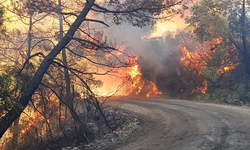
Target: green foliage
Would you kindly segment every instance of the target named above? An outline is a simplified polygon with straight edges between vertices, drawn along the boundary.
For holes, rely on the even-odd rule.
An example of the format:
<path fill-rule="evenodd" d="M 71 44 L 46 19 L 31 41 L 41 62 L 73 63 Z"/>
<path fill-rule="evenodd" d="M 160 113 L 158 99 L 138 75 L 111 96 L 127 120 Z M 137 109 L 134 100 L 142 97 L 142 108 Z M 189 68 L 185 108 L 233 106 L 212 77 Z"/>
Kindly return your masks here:
<path fill-rule="evenodd" d="M 202 71 L 202 72 L 207 78 L 213 82 L 214 82 L 219 79 L 219 74 L 217 72 L 215 67 L 211 66 L 210 67 L 204 68 Z"/>
<path fill-rule="evenodd" d="M 16 83 L 14 79 L 13 79 L 8 75 L 4 74 L 0 76 L 0 108 L 1 116 L 9 110 L 14 107 L 17 102 L 19 94 L 18 92 L 20 91 L 20 85 Z"/>
<path fill-rule="evenodd" d="M 214 37 L 222 36 L 223 37 L 227 35 L 228 33 L 228 25 L 226 16 L 226 12 L 225 5 L 222 1 L 204 0 L 200 2 L 195 4 L 192 9 L 192 16 L 187 18 L 186 21 L 189 25 L 189 27 L 190 31 L 196 35 L 198 40 L 202 42 L 209 40 Z"/>
<path fill-rule="evenodd" d="M 198 94 L 195 99 L 201 101 L 207 102 L 211 102 L 212 99 L 211 98 L 209 94 L 204 95 L 200 94 Z"/>
<path fill-rule="evenodd" d="M 221 74 L 218 74 L 217 70 L 221 65 L 221 63 L 222 61 L 228 59 L 225 57 L 226 51 L 223 49 L 226 49 L 222 46 L 218 47 L 217 46 L 216 52 L 215 50 L 213 54 L 212 52 L 212 59 L 209 59 L 205 60 L 207 64 L 207 67 L 202 69 L 202 74 L 206 76 L 207 79 L 213 82 L 215 82 L 219 79 L 220 75 Z"/>
<path fill-rule="evenodd" d="M 233 39 L 235 43 L 236 44 L 240 46 L 242 41 L 240 40 L 239 40 L 242 36 L 242 29 L 245 34 L 246 32 L 247 38 L 249 38 L 250 30 L 250 20 L 248 11 L 245 12 L 245 21 L 243 22 L 243 11 L 242 7 L 243 5 L 243 1 L 239 1 L 237 2 L 232 2 L 230 3 L 230 7 L 228 7 L 228 20 L 230 29 L 230 33 L 229 31 L 231 37 L 236 38 L 234 39 Z M 245 8 L 247 10 L 249 10 L 250 8 L 249 1 L 246 1 Z M 245 27 L 244 29 L 243 24 L 244 22 Z"/>

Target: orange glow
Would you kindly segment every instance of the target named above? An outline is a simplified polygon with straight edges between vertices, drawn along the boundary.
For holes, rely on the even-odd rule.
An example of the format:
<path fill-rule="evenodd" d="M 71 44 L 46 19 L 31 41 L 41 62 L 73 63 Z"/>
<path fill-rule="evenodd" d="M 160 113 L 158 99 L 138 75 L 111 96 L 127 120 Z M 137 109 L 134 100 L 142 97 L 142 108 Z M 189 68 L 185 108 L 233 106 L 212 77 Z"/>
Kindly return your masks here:
<path fill-rule="evenodd" d="M 145 85 L 145 82 L 147 82 L 142 80 L 142 76 L 141 69 L 138 63 L 137 64 L 138 58 L 138 56 L 137 56 L 133 58 L 128 58 L 126 59 L 126 63 L 132 66 L 132 67 L 127 68 L 126 72 L 129 76 L 131 82 L 131 86 L 126 95 L 130 95 L 131 93 L 135 92 L 136 95 L 139 95 L 143 89 Z M 149 91 L 146 95 L 146 97 L 155 97 L 163 94 L 159 91 L 157 86 L 151 81 L 149 81 L 149 82 L 152 86 L 151 91 Z"/>
<path fill-rule="evenodd" d="M 24 135 L 27 131 L 29 131 L 32 125 L 30 122 L 27 127 L 25 129 L 21 130 L 21 132 L 20 136 Z"/>
<path fill-rule="evenodd" d="M 142 85 L 138 87 L 138 93 L 137 91 L 136 95 L 140 94 L 145 84 L 145 83 L 144 81 Z"/>
<path fill-rule="evenodd" d="M 125 47 L 122 45 L 121 45 L 118 50 L 117 55 L 118 56 L 120 56 L 124 54 Z"/>
<path fill-rule="evenodd" d="M 128 64 L 133 65 L 133 66 L 127 69 L 127 72 L 129 76 L 131 81 L 131 85 L 130 89 L 127 93 L 126 95 L 129 95 L 135 91 L 135 94 L 138 95 L 140 94 L 143 89 L 145 85 L 145 82 L 148 82 L 142 80 L 142 76 L 141 69 L 138 63 L 137 64 L 138 56 L 134 57 L 136 58 L 127 58 L 126 61 Z M 155 97 L 163 94 L 162 93 L 162 92 L 158 90 L 158 88 L 155 84 L 154 82 L 150 81 L 149 82 L 152 86 L 151 91 L 149 91 L 146 95 L 146 97 Z"/>
<path fill-rule="evenodd" d="M 184 29 L 187 25 L 185 22 L 185 20 L 179 16 L 177 16 L 173 18 L 172 21 L 164 21 L 164 22 L 160 20 L 155 23 L 153 27 L 154 29 L 154 30 L 149 36 L 145 36 L 141 38 L 144 39 L 159 37 L 164 37 L 165 39 L 166 34 L 169 32 L 173 33 L 175 35 L 178 30 L 180 29 Z"/>
<path fill-rule="evenodd" d="M 232 59 L 230 54 L 229 53 L 228 51 L 225 55 L 225 56 L 227 59 L 222 61 L 221 64 L 222 65 L 219 69 L 218 67 L 217 73 L 220 74 L 227 73 L 229 71 L 235 69 L 238 65 L 239 67 L 239 54 L 240 53 L 236 52 L 236 48 L 234 44 L 231 47 L 231 52 L 235 53 L 234 54 L 234 58 L 233 58 L 235 61 L 230 60 Z"/>
<path fill-rule="evenodd" d="M 139 88 L 137 92 L 136 91 L 137 95 L 138 95 L 142 89 L 144 87 L 140 86 L 142 76 L 141 69 L 137 62 L 138 58 L 138 56 L 134 57 L 128 58 L 126 58 L 126 64 L 127 64 L 132 67 L 128 67 L 125 71 L 125 75 L 126 73 L 128 77 L 131 82 L 131 86 L 129 90 L 127 91 L 126 95 L 129 95 L 130 94 L 138 88 Z M 144 83 L 143 84 L 144 86 Z"/>
<path fill-rule="evenodd" d="M 113 54 L 108 54 L 106 55 L 105 56 L 106 60 L 107 59 L 111 57 L 112 55 Z"/>
<path fill-rule="evenodd" d="M 37 110 L 32 109 L 34 108 L 28 107 L 27 107 L 21 115 L 20 117 L 19 124 L 20 125 L 23 127 L 20 132 L 20 137 L 21 137 L 27 133 L 27 132 L 31 130 L 32 126 L 37 127 L 38 124 L 39 126 L 40 121 L 42 121 L 46 118 L 43 115 L 44 111 L 44 107 L 42 105 L 41 107 L 37 107 Z M 56 99 L 51 97 L 49 102 L 46 105 L 47 109 L 48 107 L 47 111 L 53 111 L 54 108 L 59 105 L 59 100 Z M 49 116 L 47 116 L 47 122 L 49 123 L 50 121 Z M 26 125 L 27 123 L 28 121 L 28 125 Z"/>
<path fill-rule="evenodd" d="M 207 81 L 206 79 L 203 83 L 203 87 L 197 87 L 197 90 L 193 92 L 201 92 L 202 94 L 206 94 L 207 90 L 208 90 L 207 85 Z"/>
<path fill-rule="evenodd" d="M 147 97 L 156 97 L 158 95 L 162 95 L 162 92 L 158 90 L 158 88 L 151 80 L 150 83 L 151 83 L 153 87 L 151 91 L 147 93 Z"/>
<path fill-rule="evenodd" d="M 23 130 L 21 132 L 22 134 L 26 134 L 24 133 L 27 131 Z"/>
<path fill-rule="evenodd" d="M 228 67 L 224 67 L 224 71 L 226 72 L 230 70 L 230 68 Z"/>
<path fill-rule="evenodd" d="M 99 79 L 103 81 L 104 81 L 105 88 L 104 86 L 98 89 L 95 89 L 95 93 L 97 93 L 97 95 L 106 96 L 113 95 L 115 92 L 115 95 L 124 96 L 134 95 L 147 96 L 146 92 L 150 93 L 148 97 L 153 97 L 157 95 L 162 95 L 162 94 L 158 89 L 156 85 L 151 81 L 145 81 L 142 79 L 142 75 L 140 66 L 138 63 L 139 58 L 138 56 L 134 54 L 130 54 L 126 56 L 122 54 L 124 54 L 125 46 L 121 45 L 120 47 L 119 45 L 118 51 L 116 51 L 109 53 L 105 55 L 105 58 L 108 59 L 114 56 L 114 57 L 118 57 L 122 58 L 122 56 L 125 60 L 125 65 L 126 63 L 127 67 L 120 68 L 116 68 L 114 72 L 117 72 L 117 76 L 122 77 L 120 78 L 115 78 L 104 76 L 96 77 Z M 122 84 L 124 85 L 117 91 L 117 86 L 123 85 Z M 152 88 L 150 89 L 149 88 L 151 84 Z M 140 93 L 143 91 L 144 94 Z M 147 84 L 150 83 L 150 85 Z M 106 84 L 109 83 L 111 84 Z M 146 86 L 147 88 L 144 87 Z"/>
<path fill-rule="evenodd" d="M 205 68 L 207 64 L 206 63 L 202 58 L 202 56 L 198 53 L 189 52 L 187 48 L 183 45 L 181 45 L 183 56 L 181 59 L 181 61 L 184 65 L 185 66 L 189 68 L 187 69 L 193 70 L 197 70 L 198 72 L 197 76 L 198 75 L 200 75 L 202 71 L 202 68 Z"/>
<path fill-rule="evenodd" d="M 8 129 L 0 140 L 1 144 L 0 142 L 0 148 L 1 150 L 6 148 L 7 144 L 12 141 L 13 133 L 10 129 Z"/>
<path fill-rule="evenodd" d="M 105 58 L 108 59 L 112 56 L 118 56 L 116 57 L 123 55 L 124 54 L 125 46 L 121 45 L 119 46 L 117 51 L 111 52 L 105 55 Z"/>
<path fill-rule="evenodd" d="M 220 36 L 219 38 L 214 39 L 216 42 L 216 44 L 221 44 L 223 40 Z"/>

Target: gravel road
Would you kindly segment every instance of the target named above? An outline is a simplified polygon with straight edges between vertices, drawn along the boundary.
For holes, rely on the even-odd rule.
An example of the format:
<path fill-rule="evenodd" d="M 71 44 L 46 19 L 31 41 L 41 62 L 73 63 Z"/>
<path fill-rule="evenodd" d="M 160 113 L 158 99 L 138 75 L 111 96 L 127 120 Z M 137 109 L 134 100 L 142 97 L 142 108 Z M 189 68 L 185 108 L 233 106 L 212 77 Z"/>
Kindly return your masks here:
<path fill-rule="evenodd" d="M 250 150 L 250 109 L 248 108 L 214 104 L 195 102 L 176 100 L 150 99 L 140 99 L 134 100 L 122 100 L 122 108 L 142 115 L 145 120 L 143 127 L 143 132 L 130 138 L 127 142 L 108 149 L 125 150 Z"/>

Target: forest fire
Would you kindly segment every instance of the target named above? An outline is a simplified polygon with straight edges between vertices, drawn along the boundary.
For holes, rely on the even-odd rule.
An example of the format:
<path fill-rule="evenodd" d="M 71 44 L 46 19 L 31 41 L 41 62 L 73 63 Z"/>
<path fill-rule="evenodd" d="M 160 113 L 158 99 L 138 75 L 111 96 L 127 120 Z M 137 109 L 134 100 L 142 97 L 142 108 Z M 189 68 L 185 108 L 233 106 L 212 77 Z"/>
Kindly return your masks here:
<path fill-rule="evenodd" d="M 21 130 L 20 136 L 24 135 L 28 130 L 30 130 L 32 124 L 30 122 L 26 128 Z"/>
<path fill-rule="evenodd" d="M 181 46 L 182 50 L 183 56 L 181 59 L 181 61 L 184 65 L 185 66 L 189 68 L 187 69 L 198 70 L 198 74 L 196 75 L 200 75 L 202 72 L 202 68 L 206 67 L 207 64 L 206 63 L 204 59 L 203 61 L 201 54 L 203 53 L 197 53 L 189 52 L 187 48 L 183 45 Z M 194 73 L 196 73 L 195 71 Z"/>
<path fill-rule="evenodd" d="M 230 58 L 231 60 L 231 56 L 229 52 L 228 52 L 223 56 L 226 57 L 227 59 L 222 61 L 221 64 L 221 66 L 217 71 L 218 74 L 222 74 L 234 69 L 239 65 L 239 54 L 240 53 L 236 52 L 236 48 L 235 45 L 232 45 L 231 48 L 231 52 L 235 53 L 234 60 L 236 61 L 231 61 Z"/>
<path fill-rule="evenodd" d="M 250 42 L 249 29 L 248 1 L 178 0 L 91 0 L 86 1 L 76 0 L 71 1 L 61 0 L 54 1 L 38 0 L 3 0 L 1 4 L 0 15 L 1 46 L 0 51 L 1 66 L 0 77 L 0 102 L 1 130 L 0 149 L 8 150 L 59 149 L 93 149 L 104 148 L 111 149 L 122 144 L 122 148 L 130 150 L 130 138 L 143 127 L 140 116 L 131 115 L 130 111 L 135 110 L 146 115 L 152 108 L 156 115 L 158 111 L 164 115 L 170 113 L 177 114 L 175 118 L 161 117 L 159 123 L 170 122 L 186 122 L 183 126 L 179 126 L 180 132 L 167 136 L 161 136 L 168 134 L 164 126 L 150 126 L 143 132 L 150 133 L 154 130 L 159 130 L 143 141 L 132 141 L 134 146 L 143 149 L 160 149 L 165 146 L 171 149 L 187 149 L 191 146 L 195 149 L 202 149 L 226 147 L 233 149 L 249 147 L 249 137 L 250 131 L 247 113 L 245 118 L 246 108 L 232 106 L 226 108 L 215 104 L 204 110 L 208 105 L 195 102 L 184 102 L 188 100 L 199 100 L 230 105 L 247 106 L 250 102 L 249 86 L 250 80 L 250 58 L 248 47 Z M 191 143 L 185 142 L 201 138 L 211 132 L 223 132 L 227 125 L 239 127 L 243 130 L 229 129 L 241 134 L 229 132 L 227 141 L 218 141 L 197 140 Z M 200 129 L 196 134 L 189 139 L 181 140 L 184 134 L 190 131 L 187 125 L 198 124 Z M 221 134 L 212 134 L 212 138 L 216 140 L 221 138 Z M 225 120 L 227 124 L 222 124 L 217 118 Z M 216 112 L 211 117 L 211 111 Z M 174 101 L 167 99 L 179 99 Z"/>
<path fill-rule="evenodd" d="M 162 95 L 162 92 L 158 90 L 158 88 L 151 80 L 150 82 L 152 85 L 153 86 L 152 91 L 151 91 L 147 93 L 147 97 L 156 97 L 158 95 Z"/>
<path fill-rule="evenodd" d="M 215 72 L 219 75 L 223 74 L 227 72 L 236 68 L 239 64 L 239 58 L 238 60 L 239 55 L 236 51 L 236 48 L 234 44 L 231 44 L 231 47 L 228 41 L 224 44 L 223 40 L 220 36 L 219 38 L 212 39 L 211 41 L 204 42 L 204 44 L 200 46 L 196 52 L 191 52 L 183 45 L 180 46 L 182 50 L 183 56 L 181 59 L 181 63 L 186 67 L 184 68 L 191 71 L 198 77 L 202 75 L 203 75 L 203 70 L 208 68 L 207 67 L 209 66 L 213 68 L 215 68 Z M 201 92 L 202 94 L 206 94 L 207 88 L 207 80 L 205 79 L 202 85 L 202 87 L 195 87 L 197 88 L 193 90 L 193 94 L 195 92 Z M 220 66 L 215 66 L 207 63 L 211 63 L 212 60 L 216 61 L 216 57 L 224 57 L 222 58 L 221 59 Z M 209 75 L 213 75 L 212 71 L 210 71 Z M 222 54 L 221 53 L 225 55 L 221 56 L 220 55 Z M 214 53 L 218 52 L 218 54 Z"/>
<path fill-rule="evenodd" d="M 158 90 L 158 88 L 154 82 L 150 81 L 144 81 L 142 78 L 143 74 L 141 73 L 141 69 L 139 63 L 138 65 L 138 61 L 139 57 L 136 55 L 130 55 L 125 57 L 125 64 L 129 67 L 119 68 L 116 71 L 120 74 L 123 79 L 124 80 L 129 81 L 125 87 L 125 91 L 122 95 L 122 96 L 126 96 L 137 95 L 148 97 L 156 97 L 163 94 Z M 117 57 L 122 56 L 123 56 L 125 47 L 122 45 L 123 46 L 119 46 L 119 50 L 115 53 L 111 55 L 110 54 L 110 53 L 105 55 L 105 58 L 108 59 L 113 55 Z M 146 89 L 147 93 L 140 93 L 146 88 L 144 87 L 149 87 L 147 86 L 151 87 L 150 90 Z"/>
<path fill-rule="evenodd" d="M 142 74 L 139 66 L 137 63 L 138 59 L 138 56 L 134 57 L 136 58 L 126 58 L 126 64 L 127 64 L 132 67 L 125 68 L 125 72 L 121 71 L 129 77 L 127 77 L 131 82 L 131 86 L 126 93 L 126 95 L 128 95 L 138 88 L 140 89 L 136 92 L 138 95 L 143 87 L 140 86 Z"/>
<path fill-rule="evenodd" d="M 137 62 L 138 58 L 138 56 L 137 56 L 134 58 L 127 58 L 127 63 L 133 67 L 128 67 L 125 72 L 125 74 L 128 74 L 130 82 L 131 82 L 131 86 L 129 90 L 127 91 L 126 95 L 131 95 L 129 94 L 135 93 L 137 95 L 141 94 L 141 90 L 142 91 L 144 87 L 146 82 L 148 82 L 150 83 L 152 87 L 150 91 L 146 94 L 146 97 L 155 97 L 163 94 L 158 89 L 158 88 L 154 82 L 150 81 L 144 81 L 142 78 L 141 68 Z M 132 61 L 130 60 L 132 59 Z"/>

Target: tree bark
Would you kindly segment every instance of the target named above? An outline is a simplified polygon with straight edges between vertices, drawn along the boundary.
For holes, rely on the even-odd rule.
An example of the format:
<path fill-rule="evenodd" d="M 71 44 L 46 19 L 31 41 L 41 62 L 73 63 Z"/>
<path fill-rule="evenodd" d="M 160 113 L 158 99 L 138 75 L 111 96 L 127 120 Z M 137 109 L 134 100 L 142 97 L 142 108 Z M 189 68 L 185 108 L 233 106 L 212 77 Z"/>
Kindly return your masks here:
<path fill-rule="evenodd" d="M 66 67 L 64 69 L 64 73 L 66 85 L 66 95 L 65 102 L 71 107 L 70 111 L 71 110 L 75 109 L 73 107 L 73 102 L 71 96 L 70 85 L 71 83 L 68 69 L 67 68 L 67 59 L 66 52 L 65 48 L 63 48 L 62 53 L 63 58 L 63 62 Z M 59 39 L 61 40 L 63 37 L 63 24 L 62 13 L 61 4 L 61 0 L 57 1 L 59 2 L 59 15 L 58 13 L 59 18 L 60 32 Z M 65 116 L 67 113 L 67 106 L 65 110 Z M 73 117 L 72 113 L 71 114 Z"/>
<path fill-rule="evenodd" d="M 41 82 L 44 75 L 47 71 L 54 59 L 61 51 L 71 40 L 74 34 L 85 19 L 91 8 L 94 4 L 96 0 L 89 0 L 79 16 L 77 18 L 65 36 L 44 59 L 30 83 L 27 88 L 22 94 L 21 99 L 20 97 L 20 102 L 23 107 L 21 108 L 12 108 L 0 121 L 0 136 L 2 137 L 3 135 L 6 131 L 12 124 L 21 114 L 30 101 L 32 96 L 37 88 Z"/>
<path fill-rule="evenodd" d="M 241 21 L 241 27 L 243 47 L 243 52 L 244 58 L 243 56 L 244 61 L 243 61 L 245 65 L 246 74 L 249 75 L 250 75 L 250 70 L 248 62 L 249 62 L 248 57 L 247 41 L 246 40 L 246 23 L 245 25 L 246 21 L 246 12 L 245 7 L 246 3 L 245 5 L 245 0 L 243 0 L 242 10 Z"/>
<path fill-rule="evenodd" d="M 18 127 L 19 125 L 19 121 L 20 117 L 14 121 L 14 129 L 16 129 L 12 131 L 13 133 L 12 143 L 11 143 L 14 149 L 15 148 L 18 146 L 18 141 L 20 134 L 20 128 Z"/>
<path fill-rule="evenodd" d="M 29 18 L 30 16 L 29 21 L 29 25 L 28 40 L 28 44 L 27 42 L 28 46 L 26 58 L 28 62 L 30 57 L 31 52 L 31 48 L 32 36 L 32 30 L 33 22 L 32 17 L 33 19 L 33 13 L 31 9 L 31 4 L 30 0 L 28 1 L 29 9 Z"/>

